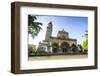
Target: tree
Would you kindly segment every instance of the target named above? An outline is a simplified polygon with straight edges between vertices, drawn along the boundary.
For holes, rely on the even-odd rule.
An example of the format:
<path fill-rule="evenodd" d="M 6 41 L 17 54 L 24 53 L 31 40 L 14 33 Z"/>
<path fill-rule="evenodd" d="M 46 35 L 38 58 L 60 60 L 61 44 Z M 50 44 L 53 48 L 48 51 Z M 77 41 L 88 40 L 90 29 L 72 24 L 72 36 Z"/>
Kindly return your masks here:
<path fill-rule="evenodd" d="M 86 31 L 84 41 L 83 39 L 82 45 L 83 49 L 88 50 L 88 31 Z"/>
<path fill-rule="evenodd" d="M 38 35 L 38 34 L 41 29 L 42 28 L 38 25 L 42 25 L 42 23 L 34 21 L 38 19 L 37 18 L 36 16 L 28 15 L 28 34 L 31 34 L 32 38 L 33 38 Z"/>

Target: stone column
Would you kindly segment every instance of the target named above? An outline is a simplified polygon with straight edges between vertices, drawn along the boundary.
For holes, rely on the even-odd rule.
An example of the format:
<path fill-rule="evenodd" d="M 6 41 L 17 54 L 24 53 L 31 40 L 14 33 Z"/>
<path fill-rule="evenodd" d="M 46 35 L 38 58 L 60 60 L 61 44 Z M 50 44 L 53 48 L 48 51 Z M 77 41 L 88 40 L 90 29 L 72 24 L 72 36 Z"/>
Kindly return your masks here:
<path fill-rule="evenodd" d="M 52 47 L 50 45 L 50 51 L 52 54 Z"/>
<path fill-rule="evenodd" d="M 59 41 L 59 52 L 62 53 L 61 48 L 61 43 Z"/>

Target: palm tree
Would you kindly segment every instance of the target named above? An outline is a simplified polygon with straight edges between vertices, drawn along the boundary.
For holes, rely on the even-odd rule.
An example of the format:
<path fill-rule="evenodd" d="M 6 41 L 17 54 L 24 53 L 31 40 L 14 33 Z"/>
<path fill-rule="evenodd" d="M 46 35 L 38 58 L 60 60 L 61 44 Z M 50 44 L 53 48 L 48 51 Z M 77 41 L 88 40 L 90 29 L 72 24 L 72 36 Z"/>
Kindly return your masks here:
<path fill-rule="evenodd" d="M 38 34 L 41 29 L 42 28 L 38 25 L 42 25 L 42 23 L 34 21 L 38 19 L 37 18 L 36 16 L 28 15 L 28 34 L 31 34 L 32 38 L 33 38 Z"/>

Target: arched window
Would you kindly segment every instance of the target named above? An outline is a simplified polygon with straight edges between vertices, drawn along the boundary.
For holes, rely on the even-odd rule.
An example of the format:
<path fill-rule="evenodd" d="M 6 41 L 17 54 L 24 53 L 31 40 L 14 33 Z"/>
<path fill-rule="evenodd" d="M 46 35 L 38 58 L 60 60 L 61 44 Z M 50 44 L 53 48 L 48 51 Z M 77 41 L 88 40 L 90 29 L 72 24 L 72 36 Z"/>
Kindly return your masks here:
<path fill-rule="evenodd" d="M 76 47 L 76 45 L 74 44 L 72 44 L 72 47 Z"/>
<path fill-rule="evenodd" d="M 78 51 L 78 49 L 76 45 L 74 44 L 72 44 L 71 48 L 74 53 L 77 51 Z"/>
<path fill-rule="evenodd" d="M 67 52 L 69 48 L 69 43 L 65 42 L 64 41 L 61 45 L 62 52 Z"/>
<path fill-rule="evenodd" d="M 59 47 L 58 43 L 53 43 L 52 46 L 52 51 L 53 53 L 57 53 L 59 51 Z"/>

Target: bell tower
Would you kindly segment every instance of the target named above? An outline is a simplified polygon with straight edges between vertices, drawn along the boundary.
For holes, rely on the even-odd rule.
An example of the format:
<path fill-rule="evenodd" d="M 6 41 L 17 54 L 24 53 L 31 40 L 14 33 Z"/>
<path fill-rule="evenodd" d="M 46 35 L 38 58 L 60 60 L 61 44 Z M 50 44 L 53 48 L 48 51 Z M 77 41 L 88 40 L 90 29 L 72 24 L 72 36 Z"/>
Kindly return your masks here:
<path fill-rule="evenodd" d="M 46 33 L 45 40 L 45 41 L 49 41 L 47 40 L 51 37 L 49 36 L 52 36 L 52 25 L 53 27 L 51 20 L 48 24 Z"/>

